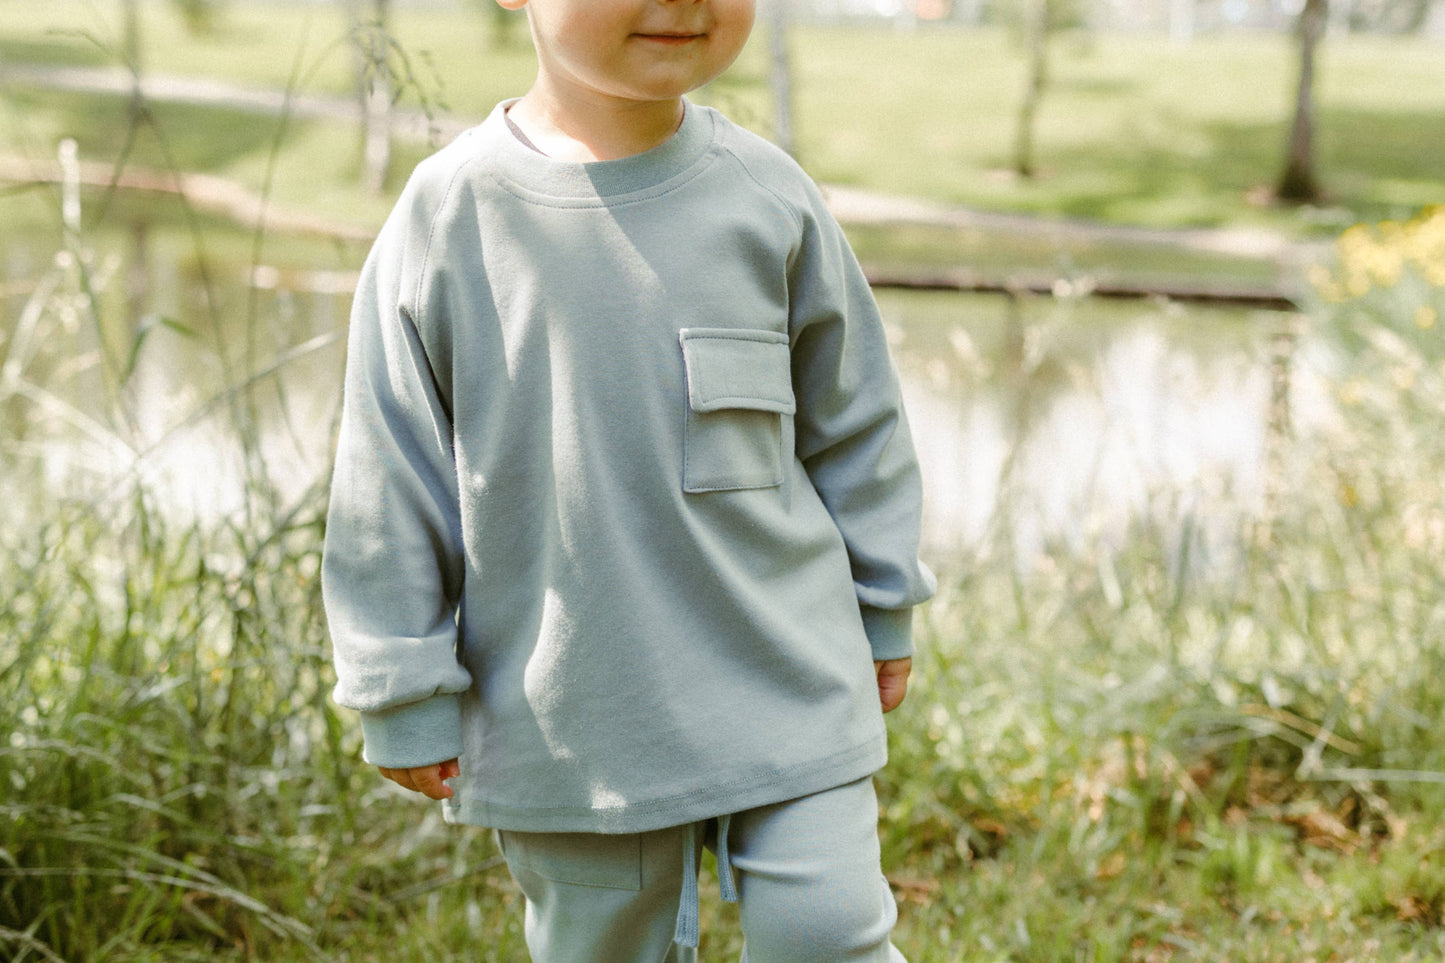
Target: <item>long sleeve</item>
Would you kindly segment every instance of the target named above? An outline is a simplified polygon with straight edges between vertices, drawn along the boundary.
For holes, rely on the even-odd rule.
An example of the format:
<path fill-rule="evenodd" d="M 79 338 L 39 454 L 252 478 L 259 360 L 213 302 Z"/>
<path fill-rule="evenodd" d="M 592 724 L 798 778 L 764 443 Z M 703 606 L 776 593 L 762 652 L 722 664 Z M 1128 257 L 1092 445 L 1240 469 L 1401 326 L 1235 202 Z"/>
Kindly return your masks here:
<path fill-rule="evenodd" d="M 406 192 L 366 261 L 354 302 L 349 337 L 343 408 L 322 563 L 323 598 L 333 643 L 338 682 L 333 695 L 339 704 L 361 711 L 366 761 L 391 768 L 423 765 L 459 756 L 462 746 L 459 696 L 472 680 L 458 661 L 457 608 L 462 590 L 464 564 L 450 415 L 419 330 L 417 295 L 425 266 L 428 220 L 415 190 Z"/>
<path fill-rule="evenodd" d="M 889 355 L 885 330 L 869 286 L 841 231 L 815 190 L 810 193 L 811 205 L 801 211 L 803 237 L 788 273 L 793 376 L 797 396 L 796 451 L 846 544 L 866 633 L 876 660 L 904 658 L 912 653 L 911 608 L 934 594 L 937 581 L 917 555 L 920 538 L 921 481 L 894 366 Z"/>

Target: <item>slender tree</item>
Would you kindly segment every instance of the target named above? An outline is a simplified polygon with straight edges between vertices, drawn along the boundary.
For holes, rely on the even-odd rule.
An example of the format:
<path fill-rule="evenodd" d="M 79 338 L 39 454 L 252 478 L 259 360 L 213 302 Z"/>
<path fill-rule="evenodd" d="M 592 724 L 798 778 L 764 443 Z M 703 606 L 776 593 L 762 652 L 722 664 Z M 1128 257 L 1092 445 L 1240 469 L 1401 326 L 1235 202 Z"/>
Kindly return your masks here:
<path fill-rule="evenodd" d="M 1021 6 L 1028 62 L 1028 74 L 1016 129 L 1014 169 L 1020 176 L 1030 178 L 1036 174 L 1035 151 L 1035 133 L 1038 111 L 1048 82 L 1050 39 L 1054 26 L 1054 0 L 1024 0 Z"/>
<path fill-rule="evenodd" d="M 388 65 L 390 0 L 364 0 L 367 9 L 363 10 L 363 0 L 344 0 L 352 39 L 355 85 L 362 116 L 362 178 L 368 189 L 375 193 L 383 192 L 391 160 L 391 138 L 390 134 L 393 92 L 392 76 Z"/>
<path fill-rule="evenodd" d="M 1440 0 L 1348 0 L 1336 14 L 1337 21 L 1342 21 L 1351 30 L 1374 31 L 1402 35 L 1419 33 L 1430 18 L 1431 7 Z"/>
<path fill-rule="evenodd" d="M 141 40 L 141 30 L 138 0 L 122 0 L 122 53 L 128 69 L 135 74 L 140 74 Z"/>
<path fill-rule="evenodd" d="M 1327 24 L 1328 0 L 1307 0 L 1297 22 L 1296 31 L 1299 48 L 1299 72 L 1295 108 L 1288 144 L 1286 165 L 1276 192 L 1280 200 L 1292 203 L 1310 203 L 1320 199 L 1321 191 L 1314 169 L 1314 113 L 1313 94 L 1317 49 Z"/>
<path fill-rule="evenodd" d="M 122 48 L 121 53 L 131 80 L 131 93 L 129 105 L 130 115 L 133 121 L 139 117 L 143 108 L 143 95 L 141 87 L 142 66 L 142 31 L 138 0 L 122 0 Z"/>
<path fill-rule="evenodd" d="M 219 4 L 218 0 L 171 0 L 185 23 L 187 31 L 193 34 L 206 34 L 214 29 Z"/>
<path fill-rule="evenodd" d="M 769 35 L 770 39 L 770 79 L 775 109 L 775 131 L 777 144 L 790 154 L 796 156 L 796 147 L 793 118 L 793 78 L 788 43 L 789 13 L 786 0 L 772 0 L 770 7 Z"/>

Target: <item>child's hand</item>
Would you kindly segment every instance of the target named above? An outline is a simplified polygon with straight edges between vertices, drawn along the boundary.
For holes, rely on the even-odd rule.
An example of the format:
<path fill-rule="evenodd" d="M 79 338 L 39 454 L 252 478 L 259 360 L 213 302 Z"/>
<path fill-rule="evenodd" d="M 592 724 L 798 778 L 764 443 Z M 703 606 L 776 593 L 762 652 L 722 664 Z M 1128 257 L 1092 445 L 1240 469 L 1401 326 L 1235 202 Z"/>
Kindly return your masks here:
<path fill-rule="evenodd" d="M 421 793 L 432 799 L 440 800 L 453 797 L 453 790 L 442 781 L 457 776 L 460 770 L 458 760 L 454 758 L 440 763 L 424 766 L 400 769 L 377 767 L 382 775 L 407 789 Z"/>
<path fill-rule="evenodd" d="M 907 690 L 908 680 L 911 670 L 911 658 L 874 662 L 882 710 L 885 714 L 898 707 L 904 699 Z"/>

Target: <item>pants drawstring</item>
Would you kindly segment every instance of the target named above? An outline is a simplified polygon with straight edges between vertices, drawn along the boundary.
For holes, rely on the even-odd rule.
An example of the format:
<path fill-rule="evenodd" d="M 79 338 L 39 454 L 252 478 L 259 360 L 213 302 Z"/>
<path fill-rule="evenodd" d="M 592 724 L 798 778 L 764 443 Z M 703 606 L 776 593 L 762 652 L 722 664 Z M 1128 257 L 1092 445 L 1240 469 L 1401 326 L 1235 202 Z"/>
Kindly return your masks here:
<path fill-rule="evenodd" d="M 737 903 L 739 898 L 735 885 L 734 877 L 729 855 L 728 838 L 730 827 L 730 813 L 717 818 L 717 868 L 722 899 L 731 903 Z"/>
<path fill-rule="evenodd" d="M 706 832 L 707 820 L 687 827 L 683 841 L 683 883 L 675 931 L 674 942 L 683 947 L 696 948 L 699 942 L 699 918 L 700 914 L 697 867 L 698 859 L 697 847 L 699 834 Z M 730 815 L 725 815 L 717 818 L 717 864 L 720 892 L 724 901 L 736 903 L 739 899 L 728 851 L 728 838 L 730 827 Z"/>
<path fill-rule="evenodd" d="M 699 940 L 699 903 L 697 869 L 696 837 L 701 824 L 688 826 L 684 834 L 683 869 L 683 883 L 675 932 L 674 942 L 684 947 L 697 948 Z"/>

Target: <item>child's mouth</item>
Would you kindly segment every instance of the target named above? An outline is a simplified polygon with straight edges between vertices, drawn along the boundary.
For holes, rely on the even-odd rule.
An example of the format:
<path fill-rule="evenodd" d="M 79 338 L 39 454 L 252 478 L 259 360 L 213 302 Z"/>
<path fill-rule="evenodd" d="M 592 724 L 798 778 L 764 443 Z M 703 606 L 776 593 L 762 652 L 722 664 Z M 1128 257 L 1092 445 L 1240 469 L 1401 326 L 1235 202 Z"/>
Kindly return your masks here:
<path fill-rule="evenodd" d="M 705 35 L 701 34 L 636 34 L 638 38 L 645 41 L 667 45 L 680 46 L 702 39 Z"/>

